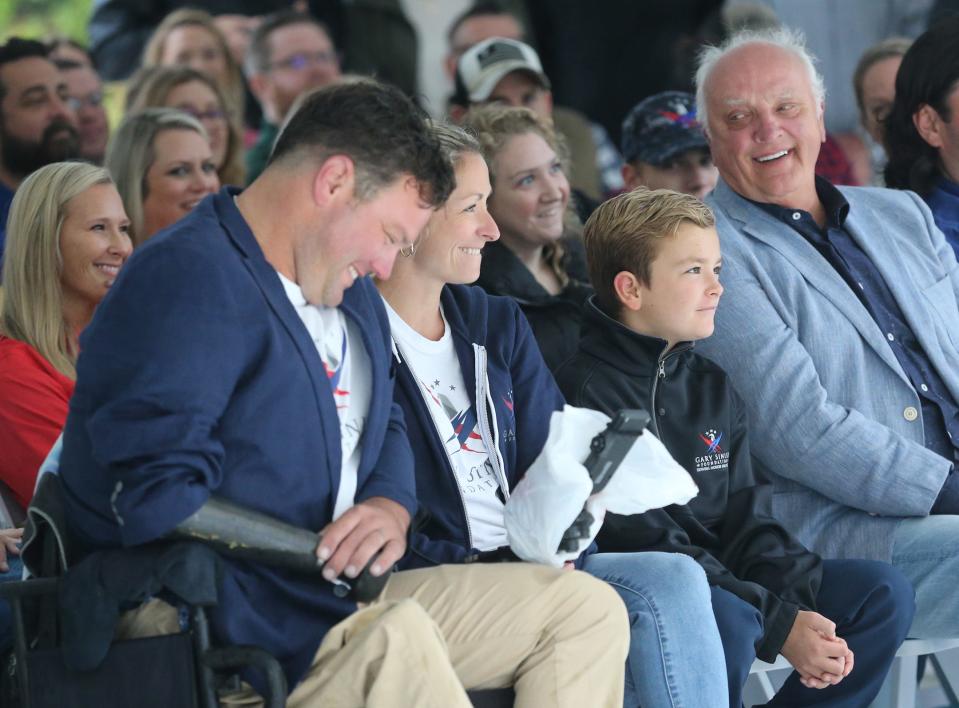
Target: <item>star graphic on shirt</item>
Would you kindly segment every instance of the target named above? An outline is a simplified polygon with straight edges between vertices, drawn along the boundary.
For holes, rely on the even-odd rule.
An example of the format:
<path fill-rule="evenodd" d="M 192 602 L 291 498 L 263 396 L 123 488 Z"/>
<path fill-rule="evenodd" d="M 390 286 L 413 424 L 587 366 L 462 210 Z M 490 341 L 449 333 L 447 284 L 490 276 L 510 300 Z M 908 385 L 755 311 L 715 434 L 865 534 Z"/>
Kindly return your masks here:
<path fill-rule="evenodd" d="M 455 391 L 456 390 L 454 385 L 450 385 L 449 388 L 451 391 Z"/>
<path fill-rule="evenodd" d="M 439 385 L 440 383 L 440 382 L 437 378 L 435 381 L 434 379 L 433 385 L 434 387 Z"/>

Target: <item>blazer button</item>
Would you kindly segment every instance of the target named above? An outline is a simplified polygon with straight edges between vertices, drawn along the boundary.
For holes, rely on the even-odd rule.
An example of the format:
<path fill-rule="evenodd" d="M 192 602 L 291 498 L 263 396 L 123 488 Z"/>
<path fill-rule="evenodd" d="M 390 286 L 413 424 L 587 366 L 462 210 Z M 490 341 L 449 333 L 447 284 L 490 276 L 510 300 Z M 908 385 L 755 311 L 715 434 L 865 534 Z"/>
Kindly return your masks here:
<path fill-rule="evenodd" d="M 915 421 L 918 417 L 918 412 L 916 408 L 912 406 L 908 406 L 903 410 L 903 415 L 906 420 L 910 422 Z"/>

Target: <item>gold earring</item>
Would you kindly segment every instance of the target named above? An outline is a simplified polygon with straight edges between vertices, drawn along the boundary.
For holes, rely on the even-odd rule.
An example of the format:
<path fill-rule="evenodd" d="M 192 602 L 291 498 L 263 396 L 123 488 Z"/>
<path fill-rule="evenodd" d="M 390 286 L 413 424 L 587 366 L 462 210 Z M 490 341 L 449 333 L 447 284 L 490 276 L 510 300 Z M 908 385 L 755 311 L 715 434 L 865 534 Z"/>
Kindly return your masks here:
<path fill-rule="evenodd" d="M 413 243 L 408 246 L 400 249 L 400 254 L 404 257 L 408 258 L 414 255 L 416 246 L 417 244 Z"/>

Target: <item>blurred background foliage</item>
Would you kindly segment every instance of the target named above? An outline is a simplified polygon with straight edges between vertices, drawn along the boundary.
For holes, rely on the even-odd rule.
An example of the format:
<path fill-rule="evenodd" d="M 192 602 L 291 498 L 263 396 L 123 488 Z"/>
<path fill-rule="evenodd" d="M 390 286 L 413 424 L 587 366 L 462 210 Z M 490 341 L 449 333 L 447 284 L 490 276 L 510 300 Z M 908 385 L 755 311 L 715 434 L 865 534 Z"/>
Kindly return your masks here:
<path fill-rule="evenodd" d="M 39 39 L 57 35 L 63 35 L 85 44 L 87 43 L 87 25 L 92 9 L 93 0 L 0 0 L 0 42 L 13 35 Z"/>

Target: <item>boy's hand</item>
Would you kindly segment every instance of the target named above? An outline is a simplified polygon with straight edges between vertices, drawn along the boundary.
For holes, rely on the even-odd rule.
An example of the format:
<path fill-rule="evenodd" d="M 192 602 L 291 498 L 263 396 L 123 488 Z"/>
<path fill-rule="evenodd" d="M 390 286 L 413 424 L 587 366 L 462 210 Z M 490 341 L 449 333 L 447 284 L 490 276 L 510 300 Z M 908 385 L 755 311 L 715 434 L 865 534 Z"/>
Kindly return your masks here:
<path fill-rule="evenodd" d="M 410 521 L 409 513 L 400 504 L 383 497 L 373 497 L 353 506 L 321 531 L 321 540 L 316 551 L 318 558 L 325 561 L 323 575 L 328 580 L 334 579 L 342 573 L 351 578 L 357 577 L 372 557 L 378 553 L 377 561 L 371 568 L 372 575 L 379 576 L 393 566 L 402 556 L 406 548 L 406 534 Z"/>
<path fill-rule="evenodd" d="M 804 686 L 811 688 L 824 688 L 829 685 L 838 684 L 852 669 L 854 660 L 853 653 L 842 639 L 835 636 L 835 624 L 818 613 L 800 610 L 797 615 L 792 628 L 780 652 L 800 674 L 800 679 Z"/>

